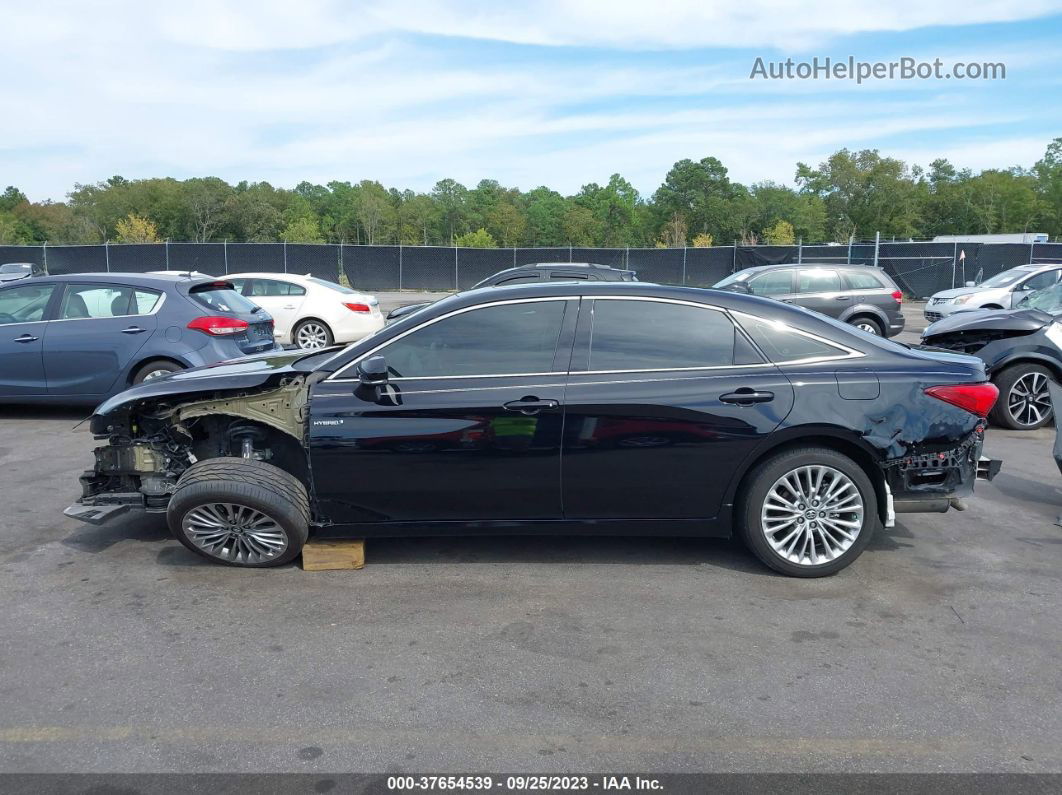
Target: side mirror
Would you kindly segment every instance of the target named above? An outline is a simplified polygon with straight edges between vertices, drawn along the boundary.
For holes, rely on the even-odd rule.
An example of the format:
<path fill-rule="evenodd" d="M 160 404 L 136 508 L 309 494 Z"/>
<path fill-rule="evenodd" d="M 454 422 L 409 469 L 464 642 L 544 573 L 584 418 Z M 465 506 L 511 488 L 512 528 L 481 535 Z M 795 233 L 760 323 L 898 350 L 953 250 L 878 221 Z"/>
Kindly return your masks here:
<path fill-rule="evenodd" d="M 357 371 L 361 384 L 365 386 L 380 386 L 388 383 L 388 368 L 385 357 L 381 355 L 373 355 L 359 362 L 357 366 Z"/>
<path fill-rule="evenodd" d="M 972 281 L 966 281 L 965 283 L 965 287 L 971 288 L 972 287 L 976 287 L 976 282 Z"/>

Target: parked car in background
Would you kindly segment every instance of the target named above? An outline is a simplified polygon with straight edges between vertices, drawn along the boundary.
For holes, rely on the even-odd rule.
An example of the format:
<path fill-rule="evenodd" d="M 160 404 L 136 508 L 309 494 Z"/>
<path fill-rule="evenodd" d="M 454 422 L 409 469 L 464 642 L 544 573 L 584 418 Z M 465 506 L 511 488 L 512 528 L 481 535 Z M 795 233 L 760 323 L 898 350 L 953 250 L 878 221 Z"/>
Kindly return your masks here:
<path fill-rule="evenodd" d="M 336 344 L 357 341 L 381 328 L 384 323 L 377 298 L 333 282 L 306 275 L 267 273 L 240 273 L 226 276 L 245 297 L 267 310 L 274 317 L 276 338 L 283 345 L 293 345 L 304 350 L 315 350 Z"/>
<path fill-rule="evenodd" d="M 270 315 L 240 295 L 224 280 L 122 273 L 38 277 L 0 287 L 0 402 L 96 403 L 131 386 L 176 371 L 277 349 Z"/>
<path fill-rule="evenodd" d="M 556 281 L 625 282 L 637 281 L 636 272 L 628 269 L 622 269 L 594 263 L 547 262 L 523 265 L 498 272 L 474 285 L 471 289 L 527 283 L 542 283 Z M 387 316 L 387 323 L 392 322 L 426 306 L 432 302 L 420 302 L 395 308 Z"/>
<path fill-rule="evenodd" d="M 995 425 L 1016 430 L 1032 430 L 1046 425 L 1053 417 L 1049 388 L 1051 380 L 1062 381 L 1062 282 L 1025 296 L 1016 310 L 975 310 L 954 314 L 927 327 L 922 333 L 922 343 L 928 346 L 976 355 L 984 361 L 989 375 L 1000 391 L 1000 398 L 989 417 Z"/>
<path fill-rule="evenodd" d="M 257 568 L 293 561 L 312 530 L 319 537 L 409 536 L 468 533 L 740 536 L 765 564 L 788 575 L 811 577 L 836 573 L 860 555 L 878 526 L 892 524 L 896 512 L 945 512 L 972 491 L 976 475 L 991 476 L 999 465 L 980 459 L 984 418 L 998 394 L 976 357 L 909 349 L 866 334 L 833 319 L 774 301 L 727 292 L 645 284 L 560 281 L 464 292 L 439 301 L 342 351 L 290 352 L 248 365 L 219 365 L 133 388 L 98 407 L 90 428 L 103 442 L 70 515 L 97 524 L 129 509 L 166 512 L 172 532 L 191 550 L 216 562 Z"/>
<path fill-rule="evenodd" d="M 752 267 L 733 273 L 713 286 L 718 288 L 765 297 L 800 306 L 840 320 L 876 336 L 892 337 L 903 331 L 905 320 L 901 310 L 903 293 L 883 270 L 869 266 L 803 263 Z"/>
<path fill-rule="evenodd" d="M 1058 282 L 1062 273 L 1062 264 L 1055 263 L 1046 265 L 1028 264 L 1006 270 L 978 284 L 968 281 L 964 287 L 945 290 L 934 293 L 927 302 L 924 312 L 926 320 L 935 322 L 955 313 L 977 309 L 1012 309 L 1032 292 L 1048 287 Z"/>
<path fill-rule="evenodd" d="M 5 263 L 0 265 L 0 284 L 16 281 L 34 276 L 34 270 L 36 266 L 32 263 Z"/>

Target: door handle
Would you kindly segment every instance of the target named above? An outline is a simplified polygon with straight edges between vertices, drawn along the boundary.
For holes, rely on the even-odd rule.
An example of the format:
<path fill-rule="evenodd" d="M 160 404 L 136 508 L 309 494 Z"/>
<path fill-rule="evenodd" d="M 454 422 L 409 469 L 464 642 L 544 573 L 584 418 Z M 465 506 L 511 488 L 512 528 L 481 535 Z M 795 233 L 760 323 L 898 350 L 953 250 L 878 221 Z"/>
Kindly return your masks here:
<path fill-rule="evenodd" d="M 286 310 L 293 310 L 296 308 L 295 305 L 289 305 L 286 305 L 282 308 Z"/>
<path fill-rule="evenodd" d="M 24 334 L 14 339 L 14 341 L 20 343 L 27 343 L 37 341 L 39 337 L 28 334 Z"/>
<path fill-rule="evenodd" d="M 836 295 L 835 300 L 840 301 L 846 301 L 850 299 L 850 296 L 842 295 L 841 296 L 837 296 Z"/>
<path fill-rule="evenodd" d="M 774 393 L 769 391 L 758 391 L 751 388 L 743 387 L 733 392 L 722 395 L 718 398 L 721 402 L 739 405 L 750 405 L 772 401 L 774 397 Z"/>
<path fill-rule="evenodd" d="M 143 333 L 146 329 L 139 327 L 135 326 L 131 326 L 122 330 L 122 334 L 134 334 Z"/>
<path fill-rule="evenodd" d="M 527 396 L 521 399 L 508 402 L 503 404 L 503 408 L 509 411 L 519 412 L 526 415 L 533 415 L 546 408 L 555 408 L 559 406 L 559 401 L 550 399 L 541 400 L 533 396 Z"/>

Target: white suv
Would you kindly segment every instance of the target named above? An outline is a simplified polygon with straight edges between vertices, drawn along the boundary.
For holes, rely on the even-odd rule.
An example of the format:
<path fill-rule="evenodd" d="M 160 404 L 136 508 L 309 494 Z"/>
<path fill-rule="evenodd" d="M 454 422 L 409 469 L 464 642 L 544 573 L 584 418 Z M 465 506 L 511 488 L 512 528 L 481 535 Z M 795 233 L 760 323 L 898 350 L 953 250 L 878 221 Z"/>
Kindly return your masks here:
<path fill-rule="evenodd" d="M 937 292 L 928 301 L 924 311 L 925 318 L 932 323 L 956 312 L 975 309 L 1010 309 L 1016 307 L 1019 302 L 1033 291 L 1049 287 L 1058 282 L 1062 271 L 1062 263 L 1043 265 L 1031 264 L 1019 266 L 1002 272 L 977 285 L 973 282 L 967 282 L 966 286 Z"/>
<path fill-rule="evenodd" d="M 351 343 L 363 338 L 383 327 L 384 319 L 375 296 L 358 292 L 338 284 L 306 275 L 267 273 L 240 273 L 224 277 L 242 294 L 269 312 L 275 322 L 275 335 L 279 343 L 309 350 L 326 347 L 335 343 Z"/>

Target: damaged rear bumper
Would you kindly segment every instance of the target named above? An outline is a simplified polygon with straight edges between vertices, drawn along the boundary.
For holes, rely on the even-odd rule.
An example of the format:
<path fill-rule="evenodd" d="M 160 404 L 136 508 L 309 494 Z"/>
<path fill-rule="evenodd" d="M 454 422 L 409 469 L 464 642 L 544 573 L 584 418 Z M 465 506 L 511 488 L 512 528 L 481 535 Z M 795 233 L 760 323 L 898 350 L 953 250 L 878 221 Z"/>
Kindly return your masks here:
<path fill-rule="evenodd" d="M 992 480 L 1001 469 L 1002 461 L 982 456 L 983 429 L 978 428 L 958 448 L 928 451 L 887 462 L 885 468 L 885 478 L 888 501 L 887 514 L 890 520 L 896 513 L 944 513 L 950 509 L 965 510 L 964 498 L 973 493 L 975 480 Z"/>

